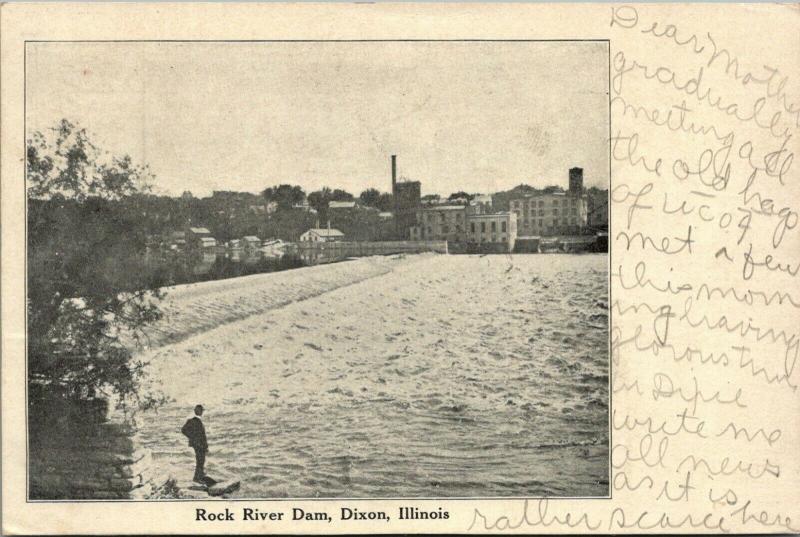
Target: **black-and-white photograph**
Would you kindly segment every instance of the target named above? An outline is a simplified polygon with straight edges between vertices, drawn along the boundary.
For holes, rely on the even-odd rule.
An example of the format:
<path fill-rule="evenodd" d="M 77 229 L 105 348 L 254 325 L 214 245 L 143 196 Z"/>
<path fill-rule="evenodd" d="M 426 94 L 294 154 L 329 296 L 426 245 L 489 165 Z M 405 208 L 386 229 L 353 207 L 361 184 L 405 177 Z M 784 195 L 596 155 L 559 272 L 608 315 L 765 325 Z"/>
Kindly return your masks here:
<path fill-rule="evenodd" d="M 602 498 L 610 496 L 609 193 L 610 172 L 609 47 L 608 41 L 213 41 L 27 42 L 25 49 L 25 109 L 27 216 L 27 468 L 29 501 L 317 498 Z"/>

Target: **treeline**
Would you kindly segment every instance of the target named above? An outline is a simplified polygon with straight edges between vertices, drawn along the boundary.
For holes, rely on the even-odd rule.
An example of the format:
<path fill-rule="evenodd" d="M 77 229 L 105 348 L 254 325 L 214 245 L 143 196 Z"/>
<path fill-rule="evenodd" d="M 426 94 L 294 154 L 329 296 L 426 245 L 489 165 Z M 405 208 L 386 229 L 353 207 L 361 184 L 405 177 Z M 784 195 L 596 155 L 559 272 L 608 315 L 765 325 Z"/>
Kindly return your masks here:
<path fill-rule="evenodd" d="M 252 235 L 262 238 L 277 238 L 288 241 L 297 241 L 302 233 L 313 227 L 324 227 L 328 225 L 341 231 L 351 240 L 387 240 L 408 238 L 395 235 L 394 219 L 379 214 L 393 211 L 393 195 L 369 188 L 356 196 L 344 190 L 325 188 L 307 193 L 298 185 L 282 184 L 264 189 L 260 194 L 230 191 L 216 191 L 210 197 L 196 198 L 187 191 L 181 197 L 162 196 L 139 192 L 125 197 L 116 208 L 125 219 L 136 219 L 147 236 L 156 241 L 172 231 L 183 231 L 188 225 L 208 228 L 218 241 L 226 241 Z M 550 186 L 540 189 L 522 183 L 507 191 L 498 192 L 492 195 L 493 211 L 508 211 L 510 200 L 538 193 L 564 192 L 560 186 Z M 422 196 L 422 204 L 453 203 L 467 203 L 477 195 L 461 191 L 452 194 L 444 199 L 437 195 Z M 355 202 L 354 208 L 330 208 L 331 202 Z M 591 196 L 605 196 L 608 192 L 592 187 L 586 192 Z"/>
<path fill-rule="evenodd" d="M 151 242 L 157 242 L 172 231 L 182 231 L 188 226 L 207 227 L 218 241 L 226 241 L 252 235 L 262 238 L 277 238 L 288 241 L 297 241 L 301 234 L 314 227 L 325 227 L 329 224 L 343 232 L 352 240 L 387 240 L 393 238 L 394 221 L 380 216 L 380 209 L 363 204 L 357 205 L 351 209 L 328 209 L 328 201 L 350 201 L 340 194 L 322 203 L 317 200 L 314 192 L 310 195 L 315 204 L 308 202 L 308 206 L 303 206 L 304 197 L 295 203 L 284 199 L 275 205 L 276 200 L 267 196 L 237 192 L 217 192 L 212 196 L 205 198 L 159 196 L 139 193 L 126 199 L 116 208 L 123 214 L 138 215 Z"/>

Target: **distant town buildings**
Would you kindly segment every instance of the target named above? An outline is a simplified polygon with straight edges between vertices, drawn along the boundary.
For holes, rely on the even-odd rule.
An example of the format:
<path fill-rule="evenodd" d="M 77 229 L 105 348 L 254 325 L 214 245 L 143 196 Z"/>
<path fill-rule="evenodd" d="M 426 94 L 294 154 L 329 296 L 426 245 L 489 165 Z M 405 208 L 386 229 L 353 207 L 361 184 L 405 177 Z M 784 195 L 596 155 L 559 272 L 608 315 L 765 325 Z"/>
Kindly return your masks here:
<path fill-rule="evenodd" d="M 316 212 L 302 196 L 304 192 L 298 186 L 299 195 L 281 199 L 280 204 L 264 195 L 215 190 L 211 197 L 182 204 L 163 219 L 167 227 L 182 228 L 177 222 L 207 222 L 208 227 L 189 224 L 184 231 L 163 231 L 152 243 L 171 250 L 207 253 L 216 250 L 265 252 L 266 245 L 257 236 L 271 236 L 296 241 L 301 230 L 308 229 L 298 238 L 305 246 L 285 243 L 291 247 L 314 248 L 309 244 L 346 240 L 356 243 L 388 240 L 447 241 L 449 252 L 541 252 L 554 245 L 561 250 L 585 248 L 586 241 L 608 230 L 608 191 L 595 188 L 583 189 L 583 168 L 574 167 L 569 170 L 567 192 L 559 186 L 548 186 L 542 190 L 526 185 L 492 195 L 457 192 L 445 199 L 434 193 L 421 197 L 421 182 L 398 179 L 397 156 L 391 155 L 392 197 L 369 190 L 361 201 L 329 201 L 323 213 L 328 222 L 326 228 L 313 216 Z M 333 192 L 338 200 L 352 198 L 338 190 Z M 225 248 L 211 235 L 210 227 L 225 244 Z M 283 244 L 275 248 L 270 242 L 269 248 L 284 252 Z M 193 199 L 187 190 L 181 198 Z M 312 214 L 301 214 L 298 209 Z M 176 211 L 179 217 L 171 218 Z"/>
<path fill-rule="evenodd" d="M 311 228 L 300 236 L 300 242 L 329 242 L 344 240 L 344 234 L 340 231 L 336 229 L 324 228 Z"/>
<path fill-rule="evenodd" d="M 513 252 L 517 234 L 517 222 L 516 215 L 509 212 L 481 214 L 483 208 L 479 205 L 441 205 L 422 208 L 417 211 L 417 224 L 409 229 L 409 239 L 414 240 L 446 240 L 453 243 L 460 243 L 466 248 L 473 246 L 479 251 Z"/>
<path fill-rule="evenodd" d="M 569 190 L 565 192 L 554 191 L 537 193 L 510 201 L 510 212 L 494 212 L 491 195 L 476 195 L 470 200 L 449 200 L 444 204 L 429 200 L 427 204 L 416 209 L 415 224 L 408 227 L 408 237 L 412 240 L 448 240 L 456 250 L 461 243 L 467 251 L 483 251 L 488 252 L 513 251 L 518 244 L 534 251 L 538 248 L 539 240 L 528 240 L 544 236 L 571 235 L 585 234 L 589 228 L 607 226 L 607 201 L 599 195 L 592 201 L 594 226 L 589 223 L 588 199 L 583 187 L 583 169 L 576 167 L 569 170 Z"/>
<path fill-rule="evenodd" d="M 567 192 L 540 193 L 510 201 L 510 210 L 517 215 L 518 227 L 520 236 L 538 236 L 571 235 L 581 234 L 587 227 L 587 199 L 583 191 L 583 170 L 579 168 L 571 168 L 569 172 L 569 188 Z"/>

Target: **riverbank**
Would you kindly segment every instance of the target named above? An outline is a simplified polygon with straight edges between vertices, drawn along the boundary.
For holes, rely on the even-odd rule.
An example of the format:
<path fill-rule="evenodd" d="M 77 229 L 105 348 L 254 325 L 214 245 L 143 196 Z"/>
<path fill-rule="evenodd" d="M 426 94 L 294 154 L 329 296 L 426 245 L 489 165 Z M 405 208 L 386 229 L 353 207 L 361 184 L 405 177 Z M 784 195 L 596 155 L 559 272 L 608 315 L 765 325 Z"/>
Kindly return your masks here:
<path fill-rule="evenodd" d="M 176 288 L 170 294 L 174 343 L 166 342 L 139 356 L 151 362 L 151 379 L 175 401 L 154 413 L 139 415 L 142 439 L 161 474 L 185 480 L 193 469 L 193 457 L 178 429 L 196 403 L 203 403 L 210 446 L 207 469 L 212 477 L 243 479 L 237 497 L 257 497 L 606 495 L 608 491 L 608 350 L 607 256 L 446 256 L 430 254 L 403 258 L 374 258 Z"/>

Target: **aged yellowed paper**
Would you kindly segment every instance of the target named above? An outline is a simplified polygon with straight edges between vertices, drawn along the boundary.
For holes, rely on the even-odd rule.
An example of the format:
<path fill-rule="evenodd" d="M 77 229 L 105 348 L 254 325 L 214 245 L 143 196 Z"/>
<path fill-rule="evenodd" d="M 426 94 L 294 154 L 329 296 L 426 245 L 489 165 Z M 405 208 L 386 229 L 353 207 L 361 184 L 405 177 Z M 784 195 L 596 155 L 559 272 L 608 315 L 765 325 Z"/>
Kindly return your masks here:
<path fill-rule="evenodd" d="M 2 246 L 2 526 L 8 534 L 299 533 L 791 533 L 800 531 L 799 393 L 800 315 L 797 136 L 800 119 L 798 8 L 789 4 L 4 4 L 0 7 Z"/>

